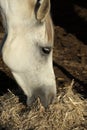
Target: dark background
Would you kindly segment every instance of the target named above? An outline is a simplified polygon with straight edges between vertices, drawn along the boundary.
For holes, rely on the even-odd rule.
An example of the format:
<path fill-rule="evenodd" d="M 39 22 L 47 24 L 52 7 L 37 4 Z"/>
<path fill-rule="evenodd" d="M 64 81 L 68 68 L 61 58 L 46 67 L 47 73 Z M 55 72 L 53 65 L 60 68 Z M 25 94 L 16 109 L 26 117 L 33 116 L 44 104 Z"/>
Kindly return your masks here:
<path fill-rule="evenodd" d="M 69 32 L 77 36 L 77 38 L 84 42 L 84 44 L 87 44 L 87 0 L 51 0 L 51 12 L 54 24 L 60 26 L 62 26 L 69 34 Z M 79 10 L 75 8 L 75 4 L 76 5 L 83 9 L 83 11 Z M 85 18 L 82 18 L 84 17 L 80 15 L 84 15 Z M 81 13 L 79 16 L 80 11 Z"/>

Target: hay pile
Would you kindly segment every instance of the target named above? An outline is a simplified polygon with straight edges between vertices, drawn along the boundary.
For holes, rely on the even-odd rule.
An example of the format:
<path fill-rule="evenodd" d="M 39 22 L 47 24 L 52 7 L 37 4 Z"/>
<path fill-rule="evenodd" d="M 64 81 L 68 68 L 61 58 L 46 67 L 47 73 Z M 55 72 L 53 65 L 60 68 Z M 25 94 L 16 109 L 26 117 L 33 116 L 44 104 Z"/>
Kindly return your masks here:
<path fill-rule="evenodd" d="M 57 96 L 53 104 L 49 106 L 49 108 L 45 110 L 41 105 L 39 99 L 36 101 L 30 109 L 21 103 L 19 102 L 19 98 L 16 96 L 10 91 L 3 96 L 0 97 L 0 130 L 2 129 L 9 130 L 87 130 L 87 101 L 82 99 L 81 96 L 78 95 L 72 91 L 72 86 L 73 88 L 74 81 L 72 81 L 72 82 L 69 86 L 64 88 L 64 91 L 60 92 Z"/>

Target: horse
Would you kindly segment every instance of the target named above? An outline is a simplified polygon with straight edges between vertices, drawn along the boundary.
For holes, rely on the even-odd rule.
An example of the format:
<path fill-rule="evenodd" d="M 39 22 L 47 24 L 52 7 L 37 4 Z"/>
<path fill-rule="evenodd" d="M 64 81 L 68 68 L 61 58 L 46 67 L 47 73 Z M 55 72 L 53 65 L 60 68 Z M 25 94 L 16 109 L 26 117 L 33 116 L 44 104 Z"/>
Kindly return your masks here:
<path fill-rule="evenodd" d="M 0 10 L 2 15 L 3 21 L 3 25 L 5 29 L 6 38 L 5 39 L 2 48 L 2 57 L 4 62 L 9 68 L 19 86 L 21 87 L 27 97 L 27 106 L 31 106 L 34 101 L 39 97 L 41 102 L 44 107 L 48 107 L 53 101 L 56 95 L 56 83 L 55 76 L 53 68 L 53 54 L 54 34 L 53 25 L 50 13 L 50 6 L 51 8 L 50 0 L 0 0 Z"/>

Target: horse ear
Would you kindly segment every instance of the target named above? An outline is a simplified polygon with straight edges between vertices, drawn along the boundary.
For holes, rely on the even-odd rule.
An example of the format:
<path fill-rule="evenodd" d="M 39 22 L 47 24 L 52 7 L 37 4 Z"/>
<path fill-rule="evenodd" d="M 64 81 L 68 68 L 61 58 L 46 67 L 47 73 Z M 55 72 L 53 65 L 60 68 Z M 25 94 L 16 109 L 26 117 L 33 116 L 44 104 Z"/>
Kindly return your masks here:
<path fill-rule="evenodd" d="M 36 19 L 40 22 L 44 22 L 45 19 L 47 15 L 50 11 L 50 0 L 37 0 L 36 7 L 35 6 L 35 11 Z"/>

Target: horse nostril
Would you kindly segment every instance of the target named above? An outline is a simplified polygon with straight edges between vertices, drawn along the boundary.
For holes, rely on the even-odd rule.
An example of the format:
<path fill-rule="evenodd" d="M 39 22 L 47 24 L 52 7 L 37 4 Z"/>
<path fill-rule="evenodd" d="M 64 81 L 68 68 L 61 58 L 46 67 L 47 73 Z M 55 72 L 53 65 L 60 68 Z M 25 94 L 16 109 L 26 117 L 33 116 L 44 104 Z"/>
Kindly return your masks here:
<path fill-rule="evenodd" d="M 52 93 L 51 92 L 48 96 L 48 105 L 52 103 L 55 97 L 56 96 Z"/>
<path fill-rule="evenodd" d="M 55 99 L 55 94 L 53 93 L 48 93 L 50 94 L 43 96 L 45 97 L 41 96 L 40 95 L 40 99 L 42 104 L 46 109 L 52 102 L 53 104 L 54 97 Z"/>

